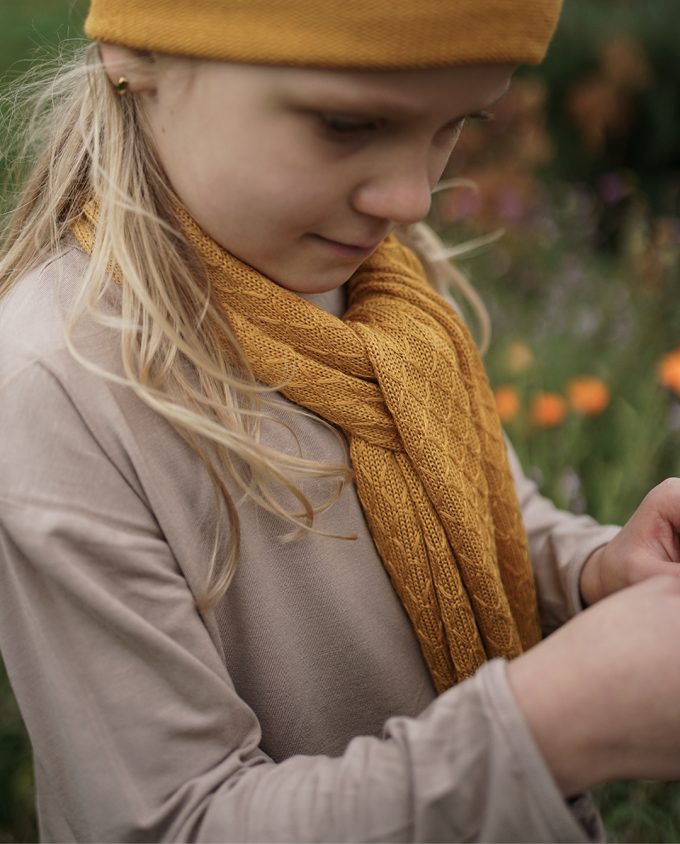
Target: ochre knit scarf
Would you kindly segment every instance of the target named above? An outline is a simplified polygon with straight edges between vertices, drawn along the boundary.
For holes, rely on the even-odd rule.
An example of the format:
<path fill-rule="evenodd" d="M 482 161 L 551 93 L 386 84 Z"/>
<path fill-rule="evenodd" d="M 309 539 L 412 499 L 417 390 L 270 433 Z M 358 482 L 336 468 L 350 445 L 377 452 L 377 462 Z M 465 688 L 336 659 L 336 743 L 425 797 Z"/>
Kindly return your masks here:
<path fill-rule="evenodd" d="M 258 380 L 268 385 L 283 385 L 281 393 L 342 429 L 347 438 L 359 496 L 373 540 L 414 628 L 438 692 L 473 674 L 489 657 L 515 657 L 540 639 L 534 586 L 525 536 L 493 397 L 471 335 L 455 312 L 427 283 L 418 260 L 393 237 L 388 238 L 348 281 L 348 309 L 340 320 L 266 278 L 222 249 L 182 210 L 178 215 L 184 232 L 205 263 L 210 280 Z M 90 252 L 97 218 L 90 208 L 73 230 L 83 246 Z"/>

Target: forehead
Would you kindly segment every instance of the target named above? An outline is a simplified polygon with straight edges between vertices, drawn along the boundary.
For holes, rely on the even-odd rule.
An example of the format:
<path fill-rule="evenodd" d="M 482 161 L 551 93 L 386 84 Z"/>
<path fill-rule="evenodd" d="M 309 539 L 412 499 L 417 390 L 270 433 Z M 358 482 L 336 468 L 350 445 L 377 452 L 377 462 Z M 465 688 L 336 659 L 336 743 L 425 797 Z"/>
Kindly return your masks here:
<path fill-rule="evenodd" d="M 421 109 L 451 103 L 474 103 L 478 98 L 495 99 L 502 95 L 507 88 L 512 67 L 497 65 L 472 65 L 428 70 L 380 72 L 356 72 L 303 70 L 304 77 L 295 79 L 293 73 L 286 81 L 311 96 L 345 98 L 356 101 L 367 106 L 400 113 L 418 113 Z"/>
<path fill-rule="evenodd" d="M 401 71 L 353 71 L 278 67 L 259 65 L 240 65 L 209 61 L 194 62 L 192 81 L 236 88 L 245 96 L 258 97 L 268 100 L 280 98 L 320 105 L 380 112 L 385 115 L 414 116 L 436 109 L 454 110 L 463 114 L 492 103 L 504 94 L 515 66 L 507 64 L 464 65 L 437 69 Z"/>

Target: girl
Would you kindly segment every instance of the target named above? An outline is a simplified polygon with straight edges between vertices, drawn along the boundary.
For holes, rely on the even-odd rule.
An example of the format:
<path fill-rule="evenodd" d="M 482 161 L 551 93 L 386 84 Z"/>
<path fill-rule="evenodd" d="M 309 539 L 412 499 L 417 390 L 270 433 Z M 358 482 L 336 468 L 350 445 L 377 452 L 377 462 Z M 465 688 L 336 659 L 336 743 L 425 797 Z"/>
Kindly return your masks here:
<path fill-rule="evenodd" d="M 2 652 L 33 742 L 41 834 L 45 840 L 590 840 L 602 832 L 583 789 L 612 777 L 674 777 L 680 772 L 679 678 L 680 582 L 676 576 L 679 494 L 675 481 L 655 489 L 621 533 L 557 511 L 537 494 L 506 450 L 477 353 L 456 312 L 424 281 L 423 264 L 441 281 L 446 265 L 431 262 L 432 236 L 418 225 L 466 118 L 486 111 L 505 92 L 516 63 L 541 60 L 557 20 L 559 0 L 464 0 L 441 2 L 217 0 L 93 0 L 85 31 L 96 42 L 39 93 L 29 135 L 39 149 L 9 224 L 0 266 L 2 301 L 0 348 Z M 540 635 L 607 597 L 539 645 Z"/>

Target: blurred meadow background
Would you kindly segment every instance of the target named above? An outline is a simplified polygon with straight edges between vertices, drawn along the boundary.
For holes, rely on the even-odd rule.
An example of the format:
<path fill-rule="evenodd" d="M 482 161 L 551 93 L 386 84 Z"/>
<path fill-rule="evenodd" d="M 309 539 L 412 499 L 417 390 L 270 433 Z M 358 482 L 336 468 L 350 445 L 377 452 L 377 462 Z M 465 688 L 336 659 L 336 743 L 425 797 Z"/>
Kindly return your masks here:
<path fill-rule="evenodd" d="M 501 415 L 527 471 L 561 507 L 590 513 L 602 522 L 622 522 L 631 514 L 646 491 L 666 476 L 680 474 L 680 52 L 677 48 L 677 0 L 597 0 L 569 0 L 547 62 L 539 69 L 521 69 L 510 94 L 496 108 L 493 119 L 467 127 L 446 175 L 466 182 L 436 195 L 432 220 L 450 243 L 481 242 L 459 262 L 492 313 L 494 335 L 486 361 Z M 45 49 L 65 39 L 80 37 L 84 0 L 24 0 L 0 6 L 0 65 L 5 86 Z M 680 842 L 680 784 L 616 783 L 596 791 L 611 841 Z M 36 840 L 30 749 L 4 673 L 0 678 L 0 843 Z M 499 233 L 492 244 L 482 245 L 493 233 Z"/>

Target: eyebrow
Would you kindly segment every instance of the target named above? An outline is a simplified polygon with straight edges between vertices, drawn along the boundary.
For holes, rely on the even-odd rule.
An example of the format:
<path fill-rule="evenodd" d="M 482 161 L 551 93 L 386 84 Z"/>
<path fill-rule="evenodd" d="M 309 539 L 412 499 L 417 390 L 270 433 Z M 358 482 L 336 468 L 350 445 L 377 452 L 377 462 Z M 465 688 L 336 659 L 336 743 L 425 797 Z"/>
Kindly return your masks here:
<path fill-rule="evenodd" d="M 416 118 L 422 116 L 422 110 L 417 106 L 411 106 L 401 102 L 387 100 L 381 97 L 360 96 L 338 92 L 321 91 L 300 95 L 293 94 L 295 98 L 299 96 L 306 100 L 317 100 L 323 103 L 325 109 L 342 113 L 390 118 Z"/>
<path fill-rule="evenodd" d="M 423 116 L 423 111 L 421 107 L 395 99 L 394 100 L 378 95 L 361 96 L 340 90 L 330 90 L 321 86 L 316 90 L 313 88 L 307 92 L 299 93 L 295 90 L 285 93 L 292 103 L 306 108 L 311 100 L 324 102 L 324 110 L 343 114 L 391 119 L 416 119 Z M 491 101 L 464 113 L 450 117 L 447 121 L 452 123 L 461 121 L 470 114 L 490 107 L 504 97 L 509 88 L 509 84 L 499 95 Z"/>

